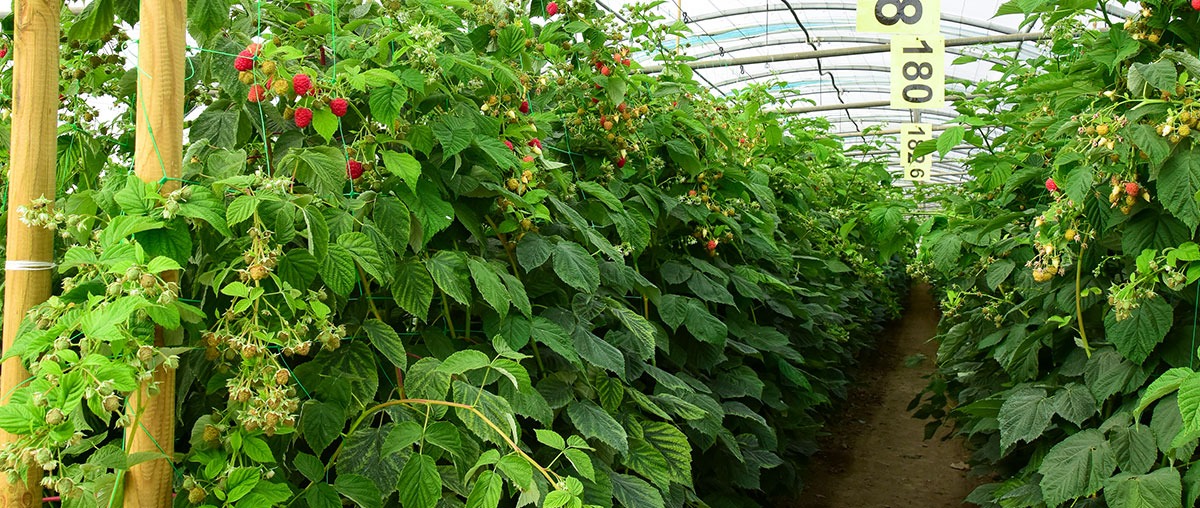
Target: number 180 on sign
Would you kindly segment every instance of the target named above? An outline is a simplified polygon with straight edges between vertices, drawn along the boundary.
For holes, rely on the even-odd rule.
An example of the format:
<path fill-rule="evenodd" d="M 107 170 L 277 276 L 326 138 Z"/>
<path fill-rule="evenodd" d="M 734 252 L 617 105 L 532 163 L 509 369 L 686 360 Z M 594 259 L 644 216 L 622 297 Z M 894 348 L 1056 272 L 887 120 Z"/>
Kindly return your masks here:
<path fill-rule="evenodd" d="M 901 127 L 901 137 L 900 158 L 901 166 L 904 171 L 904 179 L 915 181 L 930 181 L 932 168 L 932 154 L 928 154 L 918 157 L 914 157 L 915 148 L 922 142 L 933 139 L 932 124 L 904 123 Z"/>
<path fill-rule="evenodd" d="M 942 36 L 924 37 L 902 35 L 893 37 L 891 49 L 891 107 L 899 109 L 937 109 L 945 107 L 945 40 Z"/>

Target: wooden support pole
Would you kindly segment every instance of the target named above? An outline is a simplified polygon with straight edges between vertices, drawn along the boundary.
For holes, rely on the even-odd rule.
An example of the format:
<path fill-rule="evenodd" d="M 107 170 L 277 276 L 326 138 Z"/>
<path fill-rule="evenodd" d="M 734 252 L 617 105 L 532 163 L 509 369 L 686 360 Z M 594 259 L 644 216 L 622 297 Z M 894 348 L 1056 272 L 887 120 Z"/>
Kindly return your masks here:
<path fill-rule="evenodd" d="M 161 192 L 168 193 L 178 188 L 182 167 L 182 137 L 184 101 L 186 0 L 155 0 L 141 2 L 135 158 L 135 172 L 144 181 L 162 183 Z M 175 370 L 161 365 L 155 371 L 152 379 L 142 384 L 138 392 L 130 397 L 127 406 L 131 424 L 126 430 L 125 444 L 128 453 L 149 452 L 165 453 L 168 458 L 149 461 L 133 466 L 128 472 L 124 487 L 124 506 L 130 508 L 172 507 L 172 490 L 175 390 Z M 164 330 L 157 328 L 155 340 L 157 346 L 164 346 Z M 178 273 L 162 274 L 167 281 L 177 280 Z"/>
<path fill-rule="evenodd" d="M 31 228 L 21 223 L 16 207 L 29 205 L 32 200 L 43 197 L 54 201 L 56 193 L 57 112 L 61 103 L 59 99 L 59 49 L 61 0 L 17 0 L 14 6 L 14 24 L 13 115 L 9 175 L 6 272 L 3 317 L 3 349 L 8 350 L 13 344 L 21 321 L 30 308 L 45 301 L 51 294 L 52 273 L 49 268 L 13 262 L 51 262 L 53 257 L 54 232 L 43 228 Z M 0 507 L 41 507 L 41 468 L 32 465 L 23 481 L 10 483 L 5 475 L 0 475 Z M 9 358 L 0 368 L 0 403 L 6 403 L 13 390 L 26 381 L 30 375 L 18 358 Z M 16 436 L 0 431 L 0 446 L 14 441 Z"/>

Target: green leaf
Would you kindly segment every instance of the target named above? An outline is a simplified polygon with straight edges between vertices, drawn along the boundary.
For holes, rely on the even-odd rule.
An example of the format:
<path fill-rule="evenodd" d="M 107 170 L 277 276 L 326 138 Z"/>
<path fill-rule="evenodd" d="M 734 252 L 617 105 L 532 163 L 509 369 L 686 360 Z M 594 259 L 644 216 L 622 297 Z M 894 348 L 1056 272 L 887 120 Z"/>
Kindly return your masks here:
<path fill-rule="evenodd" d="M 690 175 L 695 175 L 702 171 L 703 167 L 700 162 L 696 147 L 688 139 L 677 138 L 668 140 L 664 145 L 670 158 Z"/>
<path fill-rule="evenodd" d="M 304 437 L 313 451 L 319 453 L 324 451 L 341 433 L 344 423 L 344 411 L 334 404 L 316 401 L 307 401 L 302 407 L 299 425 L 300 434 Z"/>
<path fill-rule="evenodd" d="M 337 244 L 349 252 L 352 259 L 368 274 L 381 284 L 386 286 L 391 280 L 391 274 L 387 269 L 375 243 L 364 233 L 353 231 L 342 234 L 338 239 Z"/>
<path fill-rule="evenodd" d="M 1068 437 L 1053 447 L 1043 460 L 1038 470 L 1043 476 L 1040 484 L 1044 500 L 1049 506 L 1057 506 L 1069 500 L 1094 494 L 1103 486 L 1103 481 L 1109 478 L 1116 468 L 1116 461 L 1109 444 L 1099 430 L 1087 429 Z"/>
<path fill-rule="evenodd" d="M 554 246 L 541 235 L 535 233 L 531 233 L 524 236 L 524 237 L 517 246 L 516 251 L 518 261 L 523 269 L 527 271 L 531 271 L 543 265 L 551 256 L 554 251 Z"/>
<path fill-rule="evenodd" d="M 443 157 L 448 159 L 459 153 L 470 145 L 474 138 L 471 124 L 451 117 L 443 117 L 431 125 L 435 137 L 443 150 Z"/>
<path fill-rule="evenodd" d="M 645 360 L 652 356 L 656 345 L 656 330 L 649 320 L 613 299 L 607 299 L 609 311 L 627 328 L 638 341 L 640 346 L 637 350 L 640 359 Z"/>
<path fill-rule="evenodd" d="M 115 17 L 114 4 L 116 0 L 94 0 L 78 14 L 68 32 L 68 38 L 75 41 L 84 40 L 94 40 L 102 37 L 111 30 Z"/>
<path fill-rule="evenodd" d="M 1138 415 L 1147 408 L 1150 404 L 1163 397 L 1179 389 L 1183 382 L 1195 374 L 1190 368 L 1182 367 L 1171 369 L 1165 372 L 1145 389 L 1137 407 L 1134 411 L 1135 416 Z"/>
<path fill-rule="evenodd" d="M 389 196 L 377 196 L 374 204 L 373 217 L 376 226 L 389 238 L 396 251 L 402 255 L 405 251 L 405 245 L 411 234 L 411 213 L 405 205 L 399 199 Z"/>
<path fill-rule="evenodd" d="M 532 320 L 531 335 L 534 340 L 550 347 L 553 351 L 577 366 L 581 365 L 578 353 L 575 349 L 570 337 L 566 330 L 553 321 L 541 316 L 537 316 Z"/>
<path fill-rule="evenodd" d="M 1082 203 L 1089 194 L 1094 184 L 1094 174 L 1093 169 L 1090 165 L 1082 164 L 1077 166 L 1069 172 L 1064 187 L 1067 197 L 1077 202 Z"/>
<path fill-rule="evenodd" d="M 563 282 L 585 293 L 594 293 L 598 288 L 600 281 L 599 269 L 597 261 L 588 251 L 578 244 L 568 241 L 561 241 L 555 246 L 553 256 L 553 265 L 555 272 Z"/>
<path fill-rule="evenodd" d="M 1149 474 L 1139 475 L 1124 473 L 1105 481 L 1105 500 L 1110 508 L 1162 508 L 1181 507 L 1182 485 L 1179 471 L 1172 467 L 1163 467 Z"/>
<path fill-rule="evenodd" d="M 479 475 L 465 503 L 465 508 L 497 508 L 499 504 L 502 494 L 503 482 L 503 478 L 489 470 L 484 470 Z"/>
<path fill-rule="evenodd" d="M 257 468 L 242 467 L 235 469 L 229 473 L 226 483 L 227 493 L 227 500 L 231 502 L 236 501 L 240 499 L 251 491 L 259 482 L 261 477 Z"/>
<path fill-rule="evenodd" d="M 316 109 L 313 113 L 313 118 L 311 124 L 318 134 L 327 142 L 331 141 L 333 135 L 337 132 L 340 125 L 340 119 L 328 109 Z"/>
<path fill-rule="evenodd" d="M 434 282 L 425 264 L 415 259 L 410 259 L 397 264 L 395 279 L 391 286 L 392 296 L 396 303 L 404 310 L 424 321 L 426 320 L 435 290 Z"/>
<path fill-rule="evenodd" d="M 1121 426 L 1111 431 L 1109 440 L 1122 472 L 1137 474 L 1142 474 L 1148 472 L 1154 464 L 1158 457 L 1155 436 L 1149 427 L 1138 423 L 1126 426 Z"/>
<path fill-rule="evenodd" d="M 579 189 L 594 197 L 610 209 L 614 211 L 621 211 L 623 208 L 621 201 L 607 189 L 598 183 L 587 181 L 581 181 L 577 183 Z"/>
<path fill-rule="evenodd" d="M 1047 397 L 1046 391 L 1040 388 L 1022 387 L 1009 393 L 999 411 L 998 416 L 1001 441 L 1001 451 L 1007 451 L 1012 445 L 1021 441 L 1032 442 L 1042 435 L 1045 430 L 1049 425 L 1054 413 L 1054 400 Z"/>
<path fill-rule="evenodd" d="M 316 457 L 310 454 L 302 452 L 298 452 L 292 462 L 295 467 L 299 471 L 309 480 L 314 482 L 320 480 L 324 475 L 324 464 Z"/>
<path fill-rule="evenodd" d="M 437 359 L 428 357 L 417 361 L 408 369 L 405 381 L 407 391 L 410 397 L 423 399 L 444 400 L 451 386 L 451 375 L 439 369 L 442 363 Z"/>
<path fill-rule="evenodd" d="M 464 253 L 456 251 L 439 251 L 431 257 L 426 264 L 430 275 L 440 289 L 462 305 L 470 306 L 471 301 L 471 284 L 467 258 Z"/>
<path fill-rule="evenodd" d="M 229 226 L 232 227 L 248 219 L 253 215 L 257 208 L 259 203 L 259 198 L 252 195 L 242 195 L 234 199 L 228 206 L 226 210 L 226 221 Z"/>
<path fill-rule="evenodd" d="M 469 257 L 468 264 L 471 277 L 474 279 L 476 287 L 490 307 L 496 310 L 503 320 L 507 315 L 511 299 L 496 270 L 488 262 Z"/>
<path fill-rule="evenodd" d="M 581 476 L 591 481 L 595 481 L 595 470 L 590 458 L 583 450 L 573 448 L 563 451 L 564 456 L 570 461 L 572 465 Z"/>
<path fill-rule="evenodd" d="M 342 502 L 336 490 L 331 486 L 323 482 L 316 482 L 305 496 L 305 500 L 311 508 L 342 508 Z"/>
<path fill-rule="evenodd" d="M 1070 383 L 1056 393 L 1054 397 L 1054 411 L 1060 416 L 1078 426 L 1082 426 L 1083 422 L 1097 413 L 1096 400 L 1087 387 L 1079 383 Z"/>
<path fill-rule="evenodd" d="M 1193 231 L 1200 225 L 1200 202 L 1195 198 L 1200 190 L 1200 153 L 1189 146 L 1185 146 L 1166 161 L 1159 173 L 1157 189 L 1158 197 L 1166 208 Z"/>
<path fill-rule="evenodd" d="M 230 12 L 231 0 L 192 0 L 188 2 L 187 14 L 193 34 L 200 35 L 207 37 L 213 35 L 228 23 L 230 19 Z"/>
<path fill-rule="evenodd" d="M 273 453 L 268 445 L 263 439 L 256 437 L 248 437 L 243 440 L 242 447 L 242 451 L 251 459 L 260 463 L 275 463 L 276 461 Z"/>
<path fill-rule="evenodd" d="M 1130 125 L 1129 127 L 1133 143 L 1140 149 L 1147 154 L 1151 163 L 1157 167 L 1165 162 L 1171 151 L 1170 145 L 1166 139 L 1159 135 L 1153 126 L 1139 123 Z"/>
<path fill-rule="evenodd" d="M 381 494 L 375 484 L 369 479 L 363 476 L 354 474 L 347 474 L 345 475 L 338 475 L 334 485 L 335 489 L 340 493 L 356 503 L 359 507 L 368 508 L 379 508 L 381 505 Z"/>
<path fill-rule="evenodd" d="M 421 164 L 410 154 L 386 150 L 381 152 L 384 164 L 387 170 L 401 179 L 413 192 L 417 192 L 417 187 L 422 169 Z"/>
<path fill-rule="evenodd" d="M 937 139 L 936 146 L 939 155 L 943 158 L 961 143 L 965 135 L 965 128 L 960 126 L 956 126 L 945 130 Z"/>
<path fill-rule="evenodd" d="M 1106 334 L 1109 340 L 1125 358 L 1136 364 L 1142 364 L 1158 344 L 1162 342 L 1171 327 L 1174 318 L 1173 307 L 1162 298 L 1157 296 L 1143 300 L 1137 308 L 1133 309 L 1131 317 L 1117 322 L 1115 310 L 1110 310 L 1104 321 Z"/>
<path fill-rule="evenodd" d="M 340 195 L 346 182 L 346 157 L 342 152 L 335 148 L 328 146 L 321 146 L 308 148 L 293 148 L 287 151 L 280 160 L 279 165 L 280 169 L 291 169 L 293 176 L 300 182 L 310 187 L 317 193 L 323 195 Z"/>
<path fill-rule="evenodd" d="M 662 422 L 647 421 L 641 423 L 643 430 L 643 439 L 661 453 L 666 459 L 672 473 L 673 481 L 686 485 L 692 485 L 692 447 L 686 435 L 677 428 L 668 423 Z"/>
<path fill-rule="evenodd" d="M 623 508 L 664 508 L 664 503 L 661 495 L 658 490 L 646 482 L 636 477 L 618 473 L 614 473 L 609 476 L 613 489 L 613 495 Z"/>
<path fill-rule="evenodd" d="M 1160 60 L 1151 64 L 1134 63 L 1130 71 L 1139 73 L 1146 82 L 1159 90 L 1174 94 L 1178 75 L 1174 63 L 1167 60 Z M 1136 92 L 1141 92 L 1141 90 L 1133 90 Z"/>
<path fill-rule="evenodd" d="M 397 332 L 390 325 L 374 318 L 364 321 L 362 326 L 371 342 L 393 365 L 402 370 L 407 367 L 407 357 L 404 344 Z"/>
<path fill-rule="evenodd" d="M 590 439 L 595 439 L 612 447 L 622 454 L 627 454 L 629 450 L 628 437 L 624 428 L 610 415 L 594 403 L 588 400 L 572 402 L 568 407 L 567 413 L 574 425 L 582 435 Z"/>
<path fill-rule="evenodd" d="M 388 436 L 396 426 L 390 422 L 379 427 L 361 428 L 344 440 L 342 450 L 337 459 L 336 466 L 338 476 L 350 474 L 356 474 L 370 479 L 379 491 L 381 499 L 386 498 L 399 487 L 403 488 L 405 485 L 401 477 L 403 458 L 396 453 L 385 453 Z"/>
<path fill-rule="evenodd" d="M 560 435 L 554 431 L 543 429 L 536 429 L 535 434 L 537 441 L 556 450 L 562 450 L 567 447 L 566 440 Z"/>
<path fill-rule="evenodd" d="M 397 118 L 407 101 L 407 89 L 402 86 L 382 86 L 371 89 L 368 101 L 371 113 L 375 120 L 385 125 L 391 125 Z"/>
<path fill-rule="evenodd" d="M 986 279 L 989 289 L 995 290 L 998 287 L 1011 275 L 1016 266 L 1014 261 L 1007 259 L 1002 259 L 990 264 L 987 269 Z"/>
<path fill-rule="evenodd" d="M 641 439 L 629 439 L 629 452 L 623 457 L 623 463 L 631 470 L 648 479 L 662 490 L 668 490 L 670 485 L 672 476 L 666 458 L 659 451 Z"/>
<path fill-rule="evenodd" d="M 322 260 L 319 272 L 328 287 L 337 294 L 347 296 L 352 292 L 358 280 L 358 274 L 355 268 L 355 263 L 349 250 L 340 245 L 329 245 L 327 254 Z"/>
<path fill-rule="evenodd" d="M 440 372 L 451 376 L 461 374 L 473 370 L 488 368 L 490 365 L 490 358 L 485 354 L 479 351 L 473 350 L 462 350 L 456 352 L 445 359 L 437 369 Z"/>
<path fill-rule="evenodd" d="M 514 152 L 507 147 L 502 140 L 483 135 L 477 135 L 473 143 L 482 151 L 501 169 L 507 170 L 519 167 L 520 161 L 516 156 Z"/>

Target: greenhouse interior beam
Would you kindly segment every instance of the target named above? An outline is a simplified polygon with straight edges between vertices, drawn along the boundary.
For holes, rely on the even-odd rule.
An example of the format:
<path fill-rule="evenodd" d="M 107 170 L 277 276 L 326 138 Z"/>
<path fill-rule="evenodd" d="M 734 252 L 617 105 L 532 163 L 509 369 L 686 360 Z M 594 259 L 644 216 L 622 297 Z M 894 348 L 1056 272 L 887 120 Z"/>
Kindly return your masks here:
<path fill-rule="evenodd" d="M 742 65 L 838 57 L 891 52 L 891 43 L 822 50 L 794 52 L 775 55 L 760 55 L 722 60 L 698 60 L 685 63 L 693 69 L 704 69 Z M 1049 37 L 1044 31 L 1001 35 L 950 39 L 945 40 L 945 48 L 953 47 L 1043 40 Z M 653 65 L 642 68 L 643 73 L 657 73 L 663 70 L 663 65 Z"/>
<path fill-rule="evenodd" d="M 803 114 L 819 112 L 837 111 L 847 109 L 858 109 L 885 108 L 891 106 L 891 100 L 880 100 L 878 101 L 870 101 L 842 104 L 833 104 L 793 107 L 784 109 L 776 110 L 776 112 L 784 114 Z M 972 99 L 979 96 L 973 94 L 963 97 L 955 97 L 947 96 L 945 101 L 950 102 L 967 99 Z"/>

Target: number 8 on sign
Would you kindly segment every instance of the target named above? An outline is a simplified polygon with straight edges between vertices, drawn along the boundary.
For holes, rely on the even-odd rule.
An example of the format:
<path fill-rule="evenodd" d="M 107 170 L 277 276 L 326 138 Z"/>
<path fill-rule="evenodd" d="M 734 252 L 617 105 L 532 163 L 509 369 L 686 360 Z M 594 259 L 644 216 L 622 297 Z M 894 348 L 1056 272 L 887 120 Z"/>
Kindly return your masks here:
<path fill-rule="evenodd" d="M 940 21 L 940 0 L 858 0 L 857 13 L 857 31 L 868 33 L 928 35 L 938 33 Z"/>

